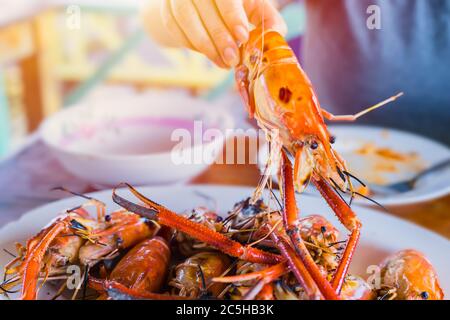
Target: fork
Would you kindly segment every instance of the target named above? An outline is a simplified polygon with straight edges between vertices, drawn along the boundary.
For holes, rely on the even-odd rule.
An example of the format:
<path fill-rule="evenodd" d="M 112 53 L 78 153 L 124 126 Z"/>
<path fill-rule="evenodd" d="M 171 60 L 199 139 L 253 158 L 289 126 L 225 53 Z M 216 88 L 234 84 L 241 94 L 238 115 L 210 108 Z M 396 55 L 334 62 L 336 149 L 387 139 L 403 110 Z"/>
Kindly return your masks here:
<path fill-rule="evenodd" d="M 369 189 L 376 193 L 381 195 L 385 195 L 395 193 L 400 193 L 407 192 L 413 190 L 418 181 L 427 176 L 444 170 L 450 166 L 450 159 L 440 162 L 425 170 L 419 173 L 413 177 L 411 179 L 386 185 L 368 184 Z"/>

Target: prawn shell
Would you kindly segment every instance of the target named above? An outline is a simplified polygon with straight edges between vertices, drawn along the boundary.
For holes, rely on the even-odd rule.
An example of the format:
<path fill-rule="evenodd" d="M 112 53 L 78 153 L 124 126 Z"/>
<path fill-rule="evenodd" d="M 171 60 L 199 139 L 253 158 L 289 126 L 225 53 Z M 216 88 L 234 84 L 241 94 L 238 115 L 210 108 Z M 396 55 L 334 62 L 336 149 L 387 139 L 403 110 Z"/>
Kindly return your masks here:
<path fill-rule="evenodd" d="M 444 294 L 439 283 L 438 277 L 431 263 L 426 259 L 422 253 L 414 250 L 403 250 L 389 257 L 382 263 L 381 277 L 381 282 L 383 286 L 396 288 L 397 300 L 443 300 Z"/>
<path fill-rule="evenodd" d="M 159 236 L 151 239 L 143 241 L 130 250 L 120 261 L 111 273 L 110 279 L 124 285 L 129 288 L 141 292 L 148 292 L 153 293 L 160 290 L 164 282 L 168 270 L 171 254 L 170 248 L 165 240 Z"/>
<path fill-rule="evenodd" d="M 221 253 L 215 252 L 201 252 L 185 260 L 185 262 L 178 266 L 176 270 L 176 275 L 173 282 L 178 284 L 178 287 L 182 287 L 184 292 L 188 295 L 194 294 L 195 295 L 199 293 L 202 286 L 202 276 L 199 271 L 199 267 L 200 267 L 207 286 L 208 292 L 212 294 L 212 296 L 217 297 L 222 292 L 225 287 L 225 285 L 221 283 L 216 283 L 209 285 L 212 278 L 221 276 L 231 264 L 229 257 Z"/>

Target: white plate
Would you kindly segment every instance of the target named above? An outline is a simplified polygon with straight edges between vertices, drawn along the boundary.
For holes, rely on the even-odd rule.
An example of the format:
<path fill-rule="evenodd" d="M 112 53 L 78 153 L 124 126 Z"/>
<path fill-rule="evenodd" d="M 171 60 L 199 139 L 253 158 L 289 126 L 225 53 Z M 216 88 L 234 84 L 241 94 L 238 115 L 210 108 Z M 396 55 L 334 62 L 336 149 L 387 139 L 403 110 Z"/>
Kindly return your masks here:
<path fill-rule="evenodd" d="M 450 158 L 450 149 L 443 145 L 424 137 L 398 130 L 367 126 L 351 125 L 329 126 L 329 130 L 337 139 L 334 147 L 346 161 L 351 172 L 362 180 L 369 183 L 382 184 L 388 184 L 402 181 L 412 178 L 420 171 Z M 394 206 L 411 204 L 429 201 L 450 194 L 450 168 L 429 178 L 424 179 L 411 191 L 384 196 L 372 195 L 373 199 L 385 206 Z M 375 151 L 387 150 L 393 151 L 406 159 L 399 161 L 384 157 L 375 156 Z M 260 169 L 264 162 L 268 148 L 261 148 L 259 157 Z M 370 206 L 374 204 L 358 197 L 354 202 Z M 363 149 L 370 151 L 366 154 L 360 154 Z M 318 193 L 312 188 L 308 188 L 309 192 Z"/>
<path fill-rule="evenodd" d="M 450 261 L 447 254 L 450 248 L 450 241 L 422 228 L 399 219 L 367 208 L 354 206 L 354 208 L 363 223 L 362 236 L 353 261 L 351 265 L 351 272 L 367 278 L 367 266 L 379 264 L 388 255 L 402 249 L 412 248 L 423 252 L 430 260 L 436 269 L 447 298 L 450 291 Z M 181 212 L 201 205 L 216 209 L 221 213 L 226 213 L 237 202 L 251 195 L 253 189 L 244 187 L 206 186 L 192 186 L 152 187 L 140 188 L 140 191 L 152 199 L 176 211 Z M 80 204 L 80 198 L 70 198 L 43 206 L 24 215 L 21 219 L 6 226 L 0 230 L 0 248 L 14 251 L 14 242 L 23 241 L 38 231 L 60 212 Z M 306 196 L 302 196 L 299 202 L 302 215 L 319 214 L 323 215 L 341 230 L 343 235 L 347 234 L 336 220 L 334 215 L 322 200 Z M 104 191 L 92 194 L 94 197 L 107 203 L 110 211 L 118 207 L 111 201 L 111 191 Z M 0 266 L 4 266 L 12 257 L 0 250 Z M 205 195 L 215 201 L 206 200 Z M 127 194 L 120 190 L 121 194 Z"/>

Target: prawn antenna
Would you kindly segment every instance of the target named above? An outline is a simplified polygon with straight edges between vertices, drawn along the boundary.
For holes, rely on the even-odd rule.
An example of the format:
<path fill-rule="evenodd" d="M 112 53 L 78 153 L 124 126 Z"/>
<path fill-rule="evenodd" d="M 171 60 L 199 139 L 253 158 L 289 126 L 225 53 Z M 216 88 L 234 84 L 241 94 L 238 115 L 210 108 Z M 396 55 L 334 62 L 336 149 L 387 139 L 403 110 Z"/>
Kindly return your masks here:
<path fill-rule="evenodd" d="M 348 205 L 350 207 L 352 202 L 348 203 L 347 202 L 344 198 L 340 192 L 342 192 L 342 191 L 336 182 L 331 178 L 330 179 L 333 185 L 330 186 L 335 190 L 336 194 L 340 197 L 342 201 Z"/>
<path fill-rule="evenodd" d="M 62 191 L 73 195 L 76 196 L 83 198 L 87 200 L 95 200 L 93 198 L 83 194 L 72 191 L 64 187 L 56 187 L 54 188 L 53 188 L 49 191 Z"/>
<path fill-rule="evenodd" d="M 405 94 L 402 92 L 399 93 L 381 102 L 362 111 L 354 115 L 354 119 L 357 119 L 371 112 L 388 104 L 392 102 L 393 102 Z"/>
<path fill-rule="evenodd" d="M 197 266 L 199 270 L 201 281 L 201 285 L 202 287 L 200 291 L 201 291 L 200 298 L 202 300 L 206 300 L 211 299 L 211 296 L 207 290 L 206 280 L 204 274 L 204 273 L 200 265 L 198 263 Z"/>
<path fill-rule="evenodd" d="M 353 194 L 360 196 L 365 199 L 373 203 L 383 209 L 384 211 L 389 212 L 386 207 L 385 207 L 375 200 L 371 198 L 360 193 L 354 191 Z"/>
<path fill-rule="evenodd" d="M 18 257 L 17 256 L 8 250 L 4 248 L 3 247 L 3 251 L 8 254 L 14 258 Z"/>
<path fill-rule="evenodd" d="M 85 300 L 86 298 L 88 284 L 89 276 L 89 272 L 90 268 L 88 264 L 85 269 L 83 280 L 82 300 Z"/>
<path fill-rule="evenodd" d="M 274 192 L 272 188 L 269 189 L 274 198 L 279 206 L 280 210 L 283 210 L 283 207 L 280 201 L 277 196 Z"/>
<path fill-rule="evenodd" d="M 344 174 L 351 178 L 352 178 L 362 185 L 363 187 L 367 187 L 367 185 L 360 179 L 347 171 L 343 171 Z"/>
<path fill-rule="evenodd" d="M 206 284 L 206 280 L 202 269 L 200 265 L 198 263 L 197 265 L 201 279 L 202 290 L 201 288 L 201 290 L 205 293 L 207 289 Z"/>

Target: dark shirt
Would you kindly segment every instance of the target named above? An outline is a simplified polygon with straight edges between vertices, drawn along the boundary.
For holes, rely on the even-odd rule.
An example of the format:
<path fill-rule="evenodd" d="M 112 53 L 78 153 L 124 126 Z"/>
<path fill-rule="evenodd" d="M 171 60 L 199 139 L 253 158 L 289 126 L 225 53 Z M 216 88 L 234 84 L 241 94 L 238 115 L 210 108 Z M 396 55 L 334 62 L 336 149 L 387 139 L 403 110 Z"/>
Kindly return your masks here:
<path fill-rule="evenodd" d="M 361 118 L 358 123 L 373 124 L 411 131 L 431 137 L 450 145 L 450 1 L 446 0 L 307 0 L 307 28 L 304 44 L 304 66 L 311 79 L 323 108 L 337 114 L 355 113 L 401 91 L 405 93 L 398 101 Z M 367 26 L 368 17 L 367 8 L 374 4 L 380 7 L 381 29 L 370 30 Z"/>

